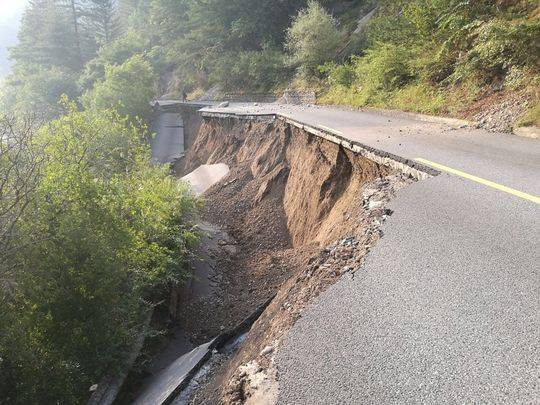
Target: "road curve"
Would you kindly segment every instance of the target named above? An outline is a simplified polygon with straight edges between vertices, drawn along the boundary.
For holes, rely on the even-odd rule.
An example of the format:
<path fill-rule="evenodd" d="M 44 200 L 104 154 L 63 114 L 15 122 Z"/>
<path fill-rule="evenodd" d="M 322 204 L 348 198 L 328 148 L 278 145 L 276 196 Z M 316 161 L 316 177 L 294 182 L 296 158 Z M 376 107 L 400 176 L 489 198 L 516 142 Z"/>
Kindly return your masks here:
<path fill-rule="evenodd" d="M 349 139 L 409 159 L 421 159 L 452 170 L 402 190 L 389 206 L 395 212 L 384 225 L 384 236 L 368 257 L 365 267 L 353 278 L 345 277 L 315 300 L 288 334 L 277 358 L 280 383 L 279 404 L 343 404 L 540 403 L 540 279 L 539 275 L 540 185 L 540 141 L 464 128 L 456 129 L 445 125 L 367 112 L 356 112 L 316 107 L 234 105 L 211 111 L 258 114 L 279 113 L 311 125 L 330 129 Z"/>

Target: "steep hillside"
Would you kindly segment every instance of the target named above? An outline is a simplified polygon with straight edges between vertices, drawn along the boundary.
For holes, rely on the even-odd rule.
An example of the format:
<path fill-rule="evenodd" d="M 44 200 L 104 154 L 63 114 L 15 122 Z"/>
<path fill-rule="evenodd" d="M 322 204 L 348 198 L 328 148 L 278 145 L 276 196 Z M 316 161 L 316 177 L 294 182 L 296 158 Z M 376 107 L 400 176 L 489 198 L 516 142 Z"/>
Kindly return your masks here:
<path fill-rule="evenodd" d="M 3 109 L 39 110 L 53 116 L 58 115 L 57 101 L 63 93 L 87 106 L 124 106 L 122 113 L 144 116 L 147 97 L 180 98 L 184 93 L 193 99 L 205 94 L 218 99 L 225 94 L 242 95 L 280 94 L 286 89 L 315 91 L 321 103 L 390 108 L 470 118 L 493 130 L 509 130 L 516 125 L 538 124 L 539 48 L 540 27 L 538 2 L 531 0 L 464 1 L 376 0 L 314 0 L 260 1 L 255 8 L 250 0 L 210 0 L 203 3 L 191 0 L 120 0 L 116 2 L 90 1 L 72 9 L 64 7 L 61 1 L 31 3 L 24 16 L 20 33 L 20 44 L 10 52 L 15 64 L 13 75 L 9 76 L 1 98 Z M 136 83 L 141 92 L 125 93 L 129 83 Z"/>

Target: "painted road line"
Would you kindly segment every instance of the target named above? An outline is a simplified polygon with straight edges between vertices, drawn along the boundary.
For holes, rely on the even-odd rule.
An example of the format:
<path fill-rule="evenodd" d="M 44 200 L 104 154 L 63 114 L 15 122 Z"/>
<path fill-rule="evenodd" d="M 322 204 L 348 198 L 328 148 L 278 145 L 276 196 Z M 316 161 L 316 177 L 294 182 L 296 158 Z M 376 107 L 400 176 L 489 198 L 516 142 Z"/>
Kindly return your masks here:
<path fill-rule="evenodd" d="M 338 135 L 343 136 L 343 134 L 342 132 L 326 126 L 319 124 L 318 127 L 325 130 Z"/>
<path fill-rule="evenodd" d="M 535 203 L 540 205 L 540 197 L 525 193 L 515 189 L 490 181 L 455 169 L 421 158 L 417 158 L 415 161 L 445 172 L 459 176 L 478 183 L 513 195 L 518 197 Z"/>

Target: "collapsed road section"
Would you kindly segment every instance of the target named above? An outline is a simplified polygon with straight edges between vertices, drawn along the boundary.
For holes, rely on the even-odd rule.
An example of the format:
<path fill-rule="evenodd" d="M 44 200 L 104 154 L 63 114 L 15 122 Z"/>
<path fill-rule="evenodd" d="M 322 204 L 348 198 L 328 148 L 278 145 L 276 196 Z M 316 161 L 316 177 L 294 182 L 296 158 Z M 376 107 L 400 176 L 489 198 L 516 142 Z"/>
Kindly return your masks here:
<path fill-rule="evenodd" d="M 184 156 L 174 163 L 174 172 L 188 181 L 199 178 L 201 172 L 220 180 L 209 188 L 203 187 L 205 206 L 202 220 L 211 233 L 226 233 L 227 241 L 221 250 L 212 249 L 212 271 L 195 275 L 198 282 L 207 275 L 212 277 L 212 293 L 187 299 L 180 291 L 171 312 L 175 313 L 182 329 L 193 344 L 204 344 L 226 331 L 233 329 L 271 298 L 275 297 L 234 350 L 214 351 L 213 355 L 189 386 L 189 392 L 176 393 L 175 403 L 206 404 L 258 404 L 275 402 L 279 377 L 273 361 L 283 338 L 311 300 L 344 275 L 352 277 L 361 269 L 365 256 L 381 236 L 380 225 L 392 212 L 385 206 L 398 190 L 419 179 L 427 178 L 432 173 L 418 166 L 345 141 L 335 134 L 302 125 L 287 118 L 272 116 L 249 117 L 204 113 L 202 122 L 193 110 L 184 121 L 197 123 L 185 144 L 190 144 Z M 195 180 L 195 189 L 201 183 Z"/>

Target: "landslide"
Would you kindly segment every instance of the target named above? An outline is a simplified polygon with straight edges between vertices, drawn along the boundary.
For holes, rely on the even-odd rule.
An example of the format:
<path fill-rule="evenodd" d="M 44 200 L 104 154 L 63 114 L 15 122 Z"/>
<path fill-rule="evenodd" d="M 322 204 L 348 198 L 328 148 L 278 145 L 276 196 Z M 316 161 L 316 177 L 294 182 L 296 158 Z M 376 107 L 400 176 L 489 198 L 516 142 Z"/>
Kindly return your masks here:
<path fill-rule="evenodd" d="M 275 394 L 276 371 L 272 362 L 282 338 L 309 302 L 344 274 L 359 271 L 367 252 L 380 237 L 380 224 L 391 212 L 384 206 L 397 190 L 412 182 L 410 178 L 355 154 L 337 145 L 280 121 L 258 122 L 229 119 L 205 119 L 185 157 L 173 168 L 180 177 L 205 164 L 226 163 L 230 168 L 230 174 L 204 194 L 205 204 L 203 220 L 226 231 L 236 242 L 235 252 L 215 259 L 220 278 L 212 300 L 185 303 L 178 312 L 186 315 L 180 320 L 194 342 L 201 343 L 234 326 L 274 295 L 273 301 L 252 328 L 242 348 L 235 355 L 221 358 L 191 397 L 190 403 L 204 404 L 221 403 L 262 403 L 261 395 L 268 399 Z"/>

